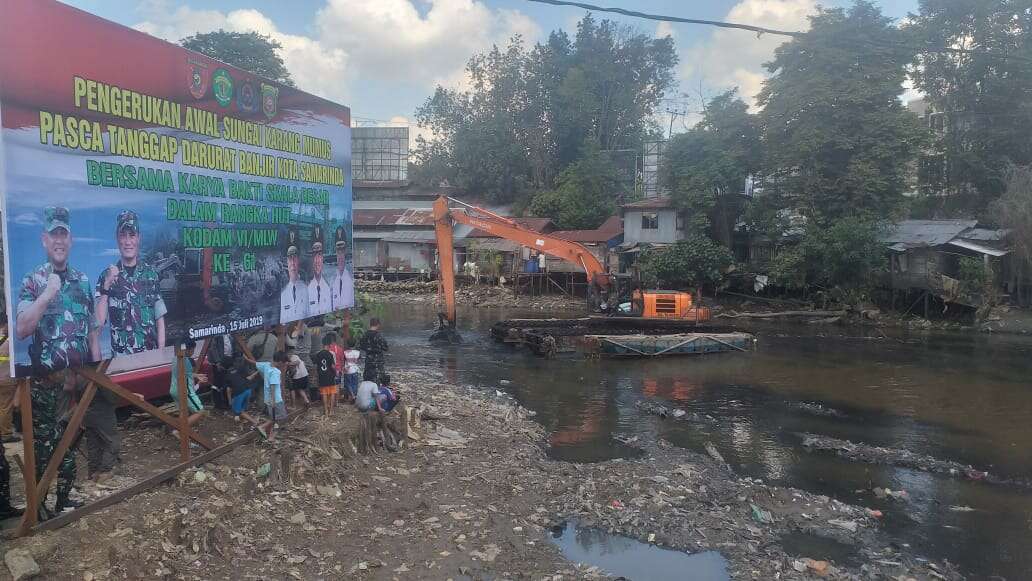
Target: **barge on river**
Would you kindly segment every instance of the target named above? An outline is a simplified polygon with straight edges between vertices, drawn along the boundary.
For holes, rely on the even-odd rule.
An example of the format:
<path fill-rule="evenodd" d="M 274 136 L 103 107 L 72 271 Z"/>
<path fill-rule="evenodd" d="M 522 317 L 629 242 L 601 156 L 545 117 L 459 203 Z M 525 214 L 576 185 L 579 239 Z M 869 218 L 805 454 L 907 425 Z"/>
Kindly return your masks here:
<path fill-rule="evenodd" d="M 647 357 L 706 354 L 750 350 L 755 341 L 752 335 L 744 333 L 685 333 L 681 334 L 651 335 L 585 335 L 584 346 L 587 353 L 610 357 Z"/>
<path fill-rule="evenodd" d="M 589 356 L 628 356 L 645 357 L 743 351 L 750 349 L 754 341 L 751 335 L 736 332 L 732 329 L 684 321 L 664 320 L 647 320 L 631 317 L 589 317 L 568 319 L 512 319 L 495 323 L 490 332 L 497 341 L 515 346 L 525 346 L 537 354 L 548 357 L 563 353 L 581 352 Z"/>

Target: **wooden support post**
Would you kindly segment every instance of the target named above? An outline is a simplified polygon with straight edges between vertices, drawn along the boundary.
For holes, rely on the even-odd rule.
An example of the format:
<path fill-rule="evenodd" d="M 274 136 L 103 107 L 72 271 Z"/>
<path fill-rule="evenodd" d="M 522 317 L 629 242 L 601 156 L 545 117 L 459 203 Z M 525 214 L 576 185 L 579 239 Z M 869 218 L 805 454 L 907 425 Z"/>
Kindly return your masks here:
<path fill-rule="evenodd" d="M 176 362 L 176 366 L 174 371 L 177 375 L 177 396 L 179 411 L 179 426 L 180 450 L 181 462 L 187 462 L 190 458 L 190 452 L 189 433 L 190 429 L 189 422 L 190 410 L 189 410 L 187 390 L 188 391 L 184 357 L 185 350 L 181 346 L 177 345 L 175 349 Z"/>
<path fill-rule="evenodd" d="M 50 485 L 55 477 L 64 457 L 78 433 L 87 410 L 96 393 L 97 387 L 95 381 L 88 381 L 82 397 L 74 409 L 68 424 L 57 446 L 54 451 L 40 480 L 36 485 L 36 498 L 45 498 Z M 97 371 L 104 374 L 111 360 L 105 360 L 99 364 Z"/>
<path fill-rule="evenodd" d="M 32 527 L 38 523 L 39 496 L 36 491 L 34 436 L 33 431 L 31 393 L 31 384 L 29 379 L 19 379 L 18 392 L 22 430 L 24 465 L 23 469 L 26 506 L 18 532 L 19 536 L 23 535 Z"/>
<path fill-rule="evenodd" d="M 196 361 L 197 363 L 197 368 L 195 371 L 199 370 L 205 364 L 208 351 L 209 351 L 212 339 L 208 337 L 203 340 L 200 352 Z M 194 354 L 188 354 L 192 356 Z"/>
<path fill-rule="evenodd" d="M 94 370 L 87 368 L 78 368 L 77 372 L 88 379 L 95 381 L 98 385 L 114 393 L 133 405 L 145 411 L 168 426 L 178 430 L 180 426 L 178 419 L 173 417 L 116 383 L 106 375 L 98 373 Z M 214 443 L 208 438 L 191 429 L 188 433 L 190 438 L 208 450 L 215 448 Z"/>

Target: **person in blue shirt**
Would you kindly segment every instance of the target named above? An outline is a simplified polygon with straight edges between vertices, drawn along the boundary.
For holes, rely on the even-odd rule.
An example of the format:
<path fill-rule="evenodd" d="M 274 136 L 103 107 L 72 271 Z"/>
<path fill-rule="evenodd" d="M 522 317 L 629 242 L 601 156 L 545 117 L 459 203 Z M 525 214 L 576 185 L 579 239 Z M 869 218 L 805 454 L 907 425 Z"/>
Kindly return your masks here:
<path fill-rule="evenodd" d="M 186 385 L 187 405 L 190 415 L 187 420 L 188 424 L 191 428 L 198 423 L 205 416 L 203 404 L 196 392 L 197 385 L 207 383 L 207 375 L 194 372 L 194 362 L 192 357 L 196 348 L 196 342 L 189 338 L 185 343 L 186 354 L 183 359 L 185 371 Z M 173 361 L 169 394 L 174 401 L 178 403 L 178 365 Z"/>
<path fill-rule="evenodd" d="M 274 354 L 272 362 L 256 361 L 245 354 L 245 358 L 257 369 L 263 380 L 263 391 L 265 406 L 265 412 L 268 418 L 265 423 L 257 426 L 260 433 L 270 442 L 275 442 L 274 429 L 278 420 L 286 420 L 287 412 L 282 393 L 282 377 L 287 365 L 287 354 L 283 351 L 278 351 Z"/>

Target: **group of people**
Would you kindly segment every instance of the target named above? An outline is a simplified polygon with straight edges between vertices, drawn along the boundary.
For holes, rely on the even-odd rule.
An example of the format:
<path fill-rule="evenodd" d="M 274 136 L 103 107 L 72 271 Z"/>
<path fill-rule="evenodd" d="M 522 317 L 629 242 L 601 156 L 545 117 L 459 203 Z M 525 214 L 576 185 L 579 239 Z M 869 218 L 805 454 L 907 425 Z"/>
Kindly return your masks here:
<path fill-rule="evenodd" d="M 358 343 L 351 337 L 343 347 L 336 334 L 331 332 L 321 336 L 321 348 L 311 358 L 317 391 L 312 392 L 313 375 L 308 370 L 308 362 L 298 354 L 298 347 L 309 341 L 309 334 L 302 321 L 292 327 L 283 350 L 279 346 L 279 338 L 267 328 L 253 335 L 246 343 L 247 350 L 236 350 L 229 335 L 216 338 L 209 347 L 208 358 L 212 371 L 212 375 L 197 373 L 192 358 L 185 358 L 185 375 L 188 379 L 187 399 L 190 415 L 187 422 L 192 426 L 203 417 L 203 405 L 197 395 L 197 388 L 205 384 L 212 386 L 216 406 L 228 410 L 236 419 L 251 422 L 269 441 L 274 441 L 276 424 L 287 417 L 287 395 L 292 406 L 308 407 L 317 392 L 326 416 L 333 414 L 340 399 L 354 404 L 359 411 L 389 413 L 401 400 L 384 369 L 389 346 L 382 334 L 380 319 L 372 318 L 368 329 Z M 178 379 L 173 372 L 169 395 L 178 398 Z M 186 353 L 193 353 L 196 346 L 189 341 L 186 345 Z M 252 406 L 260 410 L 258 416 L 252 414 Z M 364 366 L 360 379 L 359 373 L 362 362 Z"/>

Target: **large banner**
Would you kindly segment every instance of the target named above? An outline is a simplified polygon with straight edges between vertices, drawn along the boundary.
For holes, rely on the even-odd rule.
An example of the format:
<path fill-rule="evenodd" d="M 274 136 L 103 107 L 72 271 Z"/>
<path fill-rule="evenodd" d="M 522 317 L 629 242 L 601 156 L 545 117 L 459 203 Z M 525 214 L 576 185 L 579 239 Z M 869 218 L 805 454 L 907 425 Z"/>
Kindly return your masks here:
<path fill-rule="evenodd" d="M 100 359 L 157 349 L 189 337 L 194 339 L 309 318 L 352 306 L 351 241 L 350 109 L 263 78 L 51 0 L 0 0 L 0 187 L 3 203 L 6 296 L 15 374 L 40 375 Z"/>

